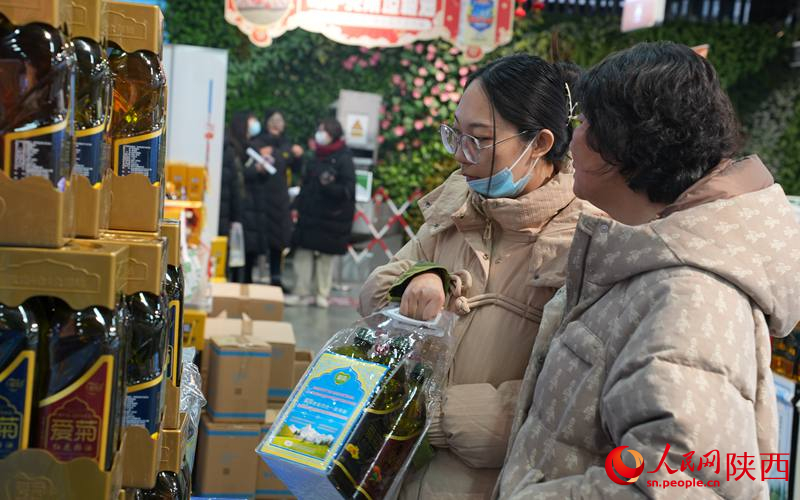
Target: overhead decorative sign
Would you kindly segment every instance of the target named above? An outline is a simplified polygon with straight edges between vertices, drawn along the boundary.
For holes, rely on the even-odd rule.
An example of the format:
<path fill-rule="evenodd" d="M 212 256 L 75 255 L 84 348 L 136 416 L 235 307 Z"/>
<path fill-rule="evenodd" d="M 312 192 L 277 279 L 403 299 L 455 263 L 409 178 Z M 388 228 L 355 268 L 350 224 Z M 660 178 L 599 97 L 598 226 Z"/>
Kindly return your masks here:
<path fill-rule="evenodd" d="M 450 41 L 464 52 L 468 60 L 479 60 L 487 53 L 511 40 L 514 14 L 514 0 L 225 0 L 225 19 L 238 27 L 257 46 L 269 46 L 273 40 L 288 31 L 298 28 L 322 34 L 339 43 L 368 47 L 388 47 L 404 45 L 419 40 L 442 38 Z"/>
<path fill-rule="evenodd" d="M 639 29 L 654 27 L 663 23 L 665 16 L 666 4 L 666 0 L 626 0 L 623 7 L 621 27 L 621 32 L 627 32 Z"/>

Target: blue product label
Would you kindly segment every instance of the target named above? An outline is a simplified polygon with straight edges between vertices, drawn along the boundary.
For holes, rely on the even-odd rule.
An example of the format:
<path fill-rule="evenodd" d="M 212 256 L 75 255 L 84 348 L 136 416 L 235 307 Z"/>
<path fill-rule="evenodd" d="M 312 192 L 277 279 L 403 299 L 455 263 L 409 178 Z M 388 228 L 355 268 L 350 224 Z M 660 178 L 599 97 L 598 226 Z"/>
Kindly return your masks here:
<path fill-rule="evenodd" d="M 163 388 L 164 378 L 163 374 L 154 380 L 133 386 L 128 386 L 127 391 L 125 410 L 125 426 L 144 426 L 153 437 L 158 432 L 164 400 Z"/>
<path fill-rule="evenodd" d="M 162 137 L 162 129 L 155 132 L 138 136 L 114 140 L 113 146 L 114 156 L 113 163 L 115 173 L 119 176 L 124 176 L 132 174 L 142 174 L 149 178 L 151 183 L 160 182 L 159 162 Z"/>
<path fill-rule="evenodd" d="M 27 448 L 29 436 L 32 401 L 35 353 L 31 350 L 24 350 L 0 374 L 0 459 L 4 458 L 15 450 Z"/>
<path fill-rule="evenodd" d="M 493 0 L 470 0 L 468 20 L 469 24 L 476 30 L 480 32 L 484 31 L 490 28 L 494 20 L 495 10 L 495 6 Z"/>
<path fill-rule="evenodd" d="M 102 181 L 103 156 L 105 143 L 104 141 L 105 125 L 90 129 L 82 130 L 76 132 L 76 161 L 74 167 L 74 172 L 89 179 L 90 183 L 93 185 Z"/>
<path fill-rule="evenodd" d="M 280 420 L 275 423 L 276 434 L 262 445 L 260 452 L 273 455 L 320 470 L 326 470 L 357 422 L 373 393 L 387 370 L 386 366 L 358 360 L 332 353 L 324 353 L 311 368 L 309 374 L 297 395 L 288 404 L 288 409 Z"/>
<path fill-rule="evenodd" d="M 67 122 L 64 121 L 53 125 L 24 131 L 7 133 L 3 136 L 4 146 L 3 171 L 13 179 L 19 179 L 36 176 L 48 179 L 56 186 L 63 189 L 63 185 L 66 180 L 62 174 L 64 170 L 63 159 L 65 135 Z"/>

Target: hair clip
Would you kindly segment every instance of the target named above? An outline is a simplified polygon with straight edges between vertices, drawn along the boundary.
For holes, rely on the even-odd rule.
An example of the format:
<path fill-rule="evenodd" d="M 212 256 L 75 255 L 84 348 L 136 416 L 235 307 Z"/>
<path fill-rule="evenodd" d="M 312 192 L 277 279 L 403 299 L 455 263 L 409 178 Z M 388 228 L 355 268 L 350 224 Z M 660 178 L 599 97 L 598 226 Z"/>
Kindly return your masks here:
<path fill-rule="evenodd" d="M 578 118 L 578 115 L 574 114 L 577 107 L 577 103 L 573 103 L 571 92 L 570 88 L 567 82 L 565 82 L 565 86 L 568 99 L 568 123 Z"/>

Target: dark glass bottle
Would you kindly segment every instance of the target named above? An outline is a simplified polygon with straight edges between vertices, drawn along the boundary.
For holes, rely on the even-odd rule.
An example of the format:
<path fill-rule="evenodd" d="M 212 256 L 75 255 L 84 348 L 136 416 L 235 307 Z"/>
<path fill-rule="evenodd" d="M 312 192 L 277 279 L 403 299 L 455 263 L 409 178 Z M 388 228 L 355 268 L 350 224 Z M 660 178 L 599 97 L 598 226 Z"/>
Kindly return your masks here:
<path fill-rule="evenodd" d="M 406 384 L 405 361 L 414 344 L 410 337 L 398 336 L 376 347 L 370 359 L 388 367 L 383 383 L 378 386 L 376 394 L 370 403 L 364 410 L 363 416 L 349 437 L 347 443 L 337 457 L 332 473 L 333 484 L 347 497 L 358 498 L 367 498 L 363 491 L 369 481 L 375 482 L 380 470 L 380 465 L 377 470 L 375 461 L 385 445 L 388 435 L 401 415 L 406 401 Z"/>
<path fill-rule="evenodd" d="M 110 130 L 112 137 L 112 164 L 117 176 L 139 173 L 146 175 L 152 183 L 162 182 L 164 157 L 163 137 L 165 120 L 166 77 L 157 54 L 147 50 L 127 52 L 113 41 L 109 43 L 109 61 L 113 76 L 113 112 Z M 136 161 L 124 161 L 126 155 L 125 151 L 135 147 L 139 153 Z"/>
<path fill-rule="evenodd" d="M 91 307 L 81 310 L 74 310 L 59 298 L 42 299 L 48 310 L 48 327 L 43 336 L 43 398 L 39 403 L 36 447 L 45 449 L 64 462 L 79 457 L 93 458 L 104 468 L 109 469 L 118 443 L 122 420 L 120 400 L 122 393 L 124 361 L 122 336 L 125 320 L 123 306 L 113 310 L 102 307 Z"/>
<path fill-rule="evenodd" d="M 75 115 L 76 159 L 74 170 L 77 174 L 87 177 L 93 186 L 103 180 L 107 154 L 106 130 L 110 116 L 111 90 L 111 74 L 105 51 L 98 42 L 89 38 L 82 37 L 73 39 L 77 62 Z"/>
<path fill-rule="evenodd" d="M 0 162 L 1 170 L 11 178 L 18 179 L 34 176 L 47 178 L 62 190 L 70 174 L 73 134 L 70 113 L 75 67 L 74 46 L 59 28 L 44 21 L 46 14 L 37 23 L 28 20 L 37 17 L 36 6 L 16 1 L 8 2 L 8 11 L 0 14 L 0 61 L 3 69 L 0 73 Z M 24 21 L 14 25 L 15 15 Z"/>
<path fill-rule="evenodd" d="M 36 423 L 34 419 L 38 392 L 36 381 L 37 357 L 37 351 L 44 313 L 36 299 L 30 299 L 21 305 L 13 307 L 0 304 L 0 459 L 19 449 L 28 448 L 30 438 L 31 425 Z"/>
<path fill-rule="evenodd" d="M 366 328 L 360 328 L 357 330 L 352 344 L 336 347 L 330 350 L 335 353 L 357 359 L 366 360 L 370 360 L 370 352 L 376 341 L 376 337 L 373 331 Z"/>
<path fill-rule="evenodd" d="M 170 471 L 162 471 L 158 473 L 157 480 L 155 488 L 148 490 L 141 490 L 138 499 L 145 500 L 187 500 L 190 498 L 189 493 L 189 486 L 186 480 L 186 475 L 182 469 L 180 475 Z M 185 463 L 182 467 L 188 468 Z"/>
<path fill-rule="evenodd" d="M 127 395 L 125 409 L 125 426 L 144 426 L 152 435 L 158 432 L 164 405 L 163 385 L 164 381 L 165 354 L 167 349 L 167 329 L 166 298 L 164 294 L 158 295 L 147 292 L 138 292 L 126 297 L 129 319 L 129 332 L 130 342 L 127 360 Z"/>
<path fill-rule="evenodd" d="M 166 378 L 176 387 L 180 386 L 181 374 L 181 355 L 183 344 L 182 326 L 183 322 L 184 288 L 184 276 L 182 266 L 176 266 L 172 264 L 168 264 L 164 282 L 164 287 L 168 302 L 168 320 L 167 333 L 168 337 L 167 360 L 167 369 Z M 173 245 L 172 240 L 168 244 Z"/>

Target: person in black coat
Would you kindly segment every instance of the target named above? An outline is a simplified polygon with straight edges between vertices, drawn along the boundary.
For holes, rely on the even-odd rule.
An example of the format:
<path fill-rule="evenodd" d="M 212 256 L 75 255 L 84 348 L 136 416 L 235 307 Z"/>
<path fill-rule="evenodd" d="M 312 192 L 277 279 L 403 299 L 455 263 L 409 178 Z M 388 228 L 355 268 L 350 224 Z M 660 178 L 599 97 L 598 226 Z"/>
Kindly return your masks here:
<path fill-rule="evenodd" d="M 256 161 L 247 154 L 248 149 L 260 154 L 267 162 L 272 163 L 273 159 L 269 155 L 270 149 L 259 144 L 256 138 L 261 134 L 261 124 L 253 113 L 246 113 L 247 118 L 241 153 L 243 161 L 244 197 L 242 205 L 241 216 L 245 239 L 245 266 L 243 275 L 239 281 L 245 283 L 252 283 L 253 270 L 257 265 L 258 256 L 268 252 L 268 213 L 269 207 L 267 201 L 269 197 L 267 186 L 271 174 L 261 162 Z"/>
<path fill-rule="evenodd" d="M 276 110 L 268 110 L 265 115 L 266 130 L 255 140 L 274 160 L 275 174 L 269 176 L 266 182 L 265 191 L 268 195 L 266 200 L 267 210 L 267 233 L 271 282 L 272 286 L 282 286 L 282 263 L 283 251 L 290 245 L 291 239 L 292 225 L 290 213 L 290 200 L 288 192 L 288 172 L 298 176 L 302 169 L 302 162 L 303 150 L 300 146 L 291 144 L 284 134 L 285 128 L 285 122 L 282 113 Z"/>
<path fill-rule="evenodd" d="M 327 307 L 332 284 L 332 261 L 334 256 L 345 254 L 350 241 L 355 207 L 355 171 L 352 153 L 344 143 L 342 126 L 335 118 L 322 120 L 315 135 L 315 159 L 309 163 L 303 179 L 300 193 L 295 201 L 298 219 L 292 243 L 296 250 L 294 259 L 297 276 L 295 295 L 287 298 L 287 305 L 303 305 L 315 302 L 318 307 Z"/>
<path fill-rule="evenodd" d="M 246 112 L 238 112 L 233 115 L 230 123 L 225 132 L 221 181 L 218 233 L 222 236 L 230 236 L 231 226 L 235 223 L 242 223 L 243 217 L 243 205 L 245 196 L 244 187 L 243 168 L 247 138 L 248 121 L 254 115 Z M 229 279 L 233 279 L 232 271 L 228 270 Z"/>

